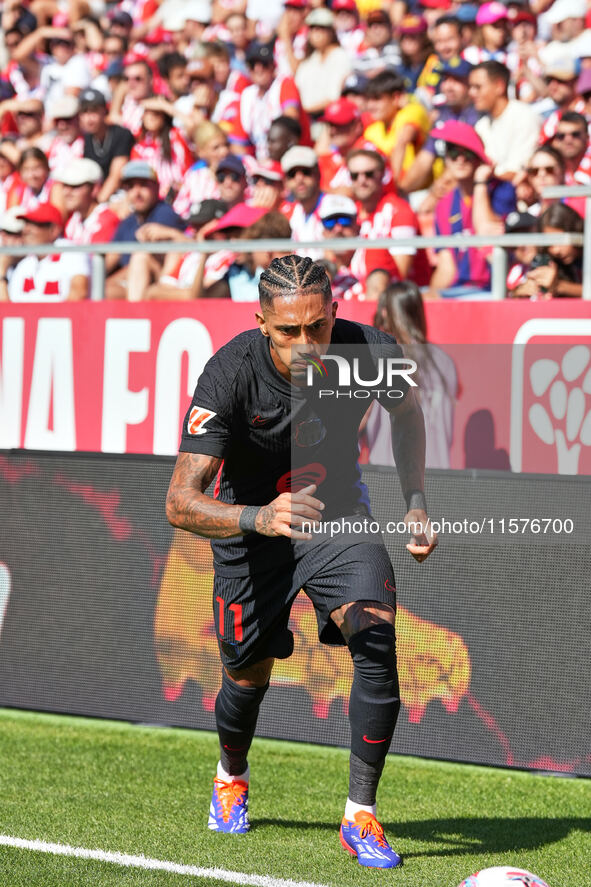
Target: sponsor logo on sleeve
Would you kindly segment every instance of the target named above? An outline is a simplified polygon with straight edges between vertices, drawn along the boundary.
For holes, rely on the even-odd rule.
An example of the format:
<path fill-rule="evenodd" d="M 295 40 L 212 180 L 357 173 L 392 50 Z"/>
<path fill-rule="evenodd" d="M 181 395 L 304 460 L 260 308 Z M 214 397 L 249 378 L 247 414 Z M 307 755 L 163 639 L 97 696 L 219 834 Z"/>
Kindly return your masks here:
<path fill-rule="evenodd" d="M 191 409 L 187 423 L 187 429 L 188 433 L 195 436 L 204 434 L 207 430 L 204 426 L 211 418 L 217 415 L 215 412 L 196 406 Z"/>

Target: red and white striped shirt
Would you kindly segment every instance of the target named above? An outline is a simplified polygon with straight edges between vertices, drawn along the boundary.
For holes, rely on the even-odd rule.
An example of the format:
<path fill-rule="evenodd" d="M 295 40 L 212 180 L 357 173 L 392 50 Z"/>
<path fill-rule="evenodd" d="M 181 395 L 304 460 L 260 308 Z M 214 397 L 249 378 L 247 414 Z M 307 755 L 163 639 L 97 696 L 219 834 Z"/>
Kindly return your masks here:
<path fill-rule="evenodd" d="M 107 204 L 103 203 L 97 205 L 86 218 L 82 219 L 80 212 L 74 212 L 67 220 L 63 236 L 68 240 L 77 244 L 106 243 L 110 242 L 120 221 L 119 217 L 111 210 Z"/>
<path fill-rule="evenodd" d="M 159 195 L 161 199 L 165 199 L 171 189 L 179 186 L 193 161 L 193 156 L 186 141 L 177 129 L 172 128 L 169 133 L 171 152 L 171 160 L 163 158 L 161 138 L 154 138 L 149 132 L 131 150 L 130 160 L 136 159 L 145 161 L 157 172 L 159 184 Z"/>

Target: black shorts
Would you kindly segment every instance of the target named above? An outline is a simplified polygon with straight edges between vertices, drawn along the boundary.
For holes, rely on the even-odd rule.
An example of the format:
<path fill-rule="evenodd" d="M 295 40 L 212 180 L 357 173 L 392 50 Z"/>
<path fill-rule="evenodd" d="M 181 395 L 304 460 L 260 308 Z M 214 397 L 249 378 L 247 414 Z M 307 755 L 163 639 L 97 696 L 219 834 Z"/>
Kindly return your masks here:
<path fill-rule="evenodd" d="M 290 564 L 248 576 L 215 576 L 213 590 L 214 618 L 222 662 L 230 669 L 241 669 L 269 657 L 288 658 L 293 651 L 293 635 L 288 626 L 291 607 L 300 589 L 304 590 L 315 608 L 320 642 L 331 645 L 342 645 L 346 643 L 340 631 L 330 617 L 331 612 L 348 602 L 363 600 L 379 601 L 395 607 L 396 598 L 393 568 L 383 542 L 341 543 L 331 540 L 304 549 L 302 556 Z"/>

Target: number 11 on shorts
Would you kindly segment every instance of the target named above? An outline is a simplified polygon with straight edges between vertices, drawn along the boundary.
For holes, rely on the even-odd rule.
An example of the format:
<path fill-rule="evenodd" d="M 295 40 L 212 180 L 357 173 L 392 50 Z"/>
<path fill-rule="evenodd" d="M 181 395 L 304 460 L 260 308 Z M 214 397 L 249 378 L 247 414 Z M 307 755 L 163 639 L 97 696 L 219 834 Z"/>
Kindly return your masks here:
<path fill-rule="evenodd" d="M 228 610 L 233 614 L 234 628 L 234 640 L 239 643 L 243 640 L 242 617 L 242 605 L 233 603 L 228 606 Z M 218 621 L 220 637 L 224 637 L 225 633 L 224 601 L 220 596 L 216 596 L 216 600 L 218 604 L 218 610 L 219 616 Z"/>

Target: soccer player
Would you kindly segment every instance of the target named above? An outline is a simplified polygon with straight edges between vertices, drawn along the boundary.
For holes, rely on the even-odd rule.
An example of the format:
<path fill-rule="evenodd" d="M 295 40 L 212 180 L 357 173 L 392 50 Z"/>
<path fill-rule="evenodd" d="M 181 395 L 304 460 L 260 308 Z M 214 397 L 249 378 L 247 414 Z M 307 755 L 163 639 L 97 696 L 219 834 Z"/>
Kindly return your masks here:
<path fill-rule="evenodd" d="M 315 606 L 321 643 L 348 645 L 354 666 L 349 713 L 352 735 L 349 790 L 340 832 L 342 845 L 365 867 L 391 868 L 401 864 L 401 858 L 390 846 L 376 817 L 376 792 L 400 706 L 395 654 L 395 585 L 391 564 L 380 533 L 329 539 L 312 531 L 326 520 L 369 517 L 367 492 L 359 477 L 357 433 L 369 400 L 343 397 L 326 403 L 308 385 L 307 365 L 341 345 L 378 348 L 382 359 L 399 360 L 402 353 L 392 336 L 367 326 L 337 319 L 330 283 L 324 267 L 307 257 L 292 255 L 274 259 L 260 277 L 258 328 L 236 336 L 210 359 L 201 375 L 183 426 L 182 443 L 167 497 L 167 517 L 174 526 L 213 539 L 215 622 L 223 668 L 222 683 L 215 709 L 221 751 L 210 810 L 209 829 L 225 832 L 248 832 L 248 753 L 275 658 L 288 658 L 293 650 L 293 637 L 288 628 L 289 610 L 301 587 Z M 393 420 L 393 449 L 407 508 L 406 524 L 415 523 L 410 549 L 418 561 L 428 556 L 438 541 L 429 529 L 423 488 L 425 437 L 423 417 L 408 377 L 399 384 L 399 398 L 386 403 Z M 217 475 L 216 499 L 204 494 Z"/>

